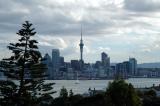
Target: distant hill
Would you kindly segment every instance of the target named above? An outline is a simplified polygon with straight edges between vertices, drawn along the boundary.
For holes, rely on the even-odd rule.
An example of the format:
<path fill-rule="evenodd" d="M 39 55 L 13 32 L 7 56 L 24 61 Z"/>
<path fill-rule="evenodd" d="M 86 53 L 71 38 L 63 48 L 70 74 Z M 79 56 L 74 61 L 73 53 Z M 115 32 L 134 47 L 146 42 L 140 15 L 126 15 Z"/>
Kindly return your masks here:
<path fill-rule="evenodd" d="M 160 68 L 160 62 L 155 62 L 157 63 L 148 63 L 138 64 L 138 68 Z"/>

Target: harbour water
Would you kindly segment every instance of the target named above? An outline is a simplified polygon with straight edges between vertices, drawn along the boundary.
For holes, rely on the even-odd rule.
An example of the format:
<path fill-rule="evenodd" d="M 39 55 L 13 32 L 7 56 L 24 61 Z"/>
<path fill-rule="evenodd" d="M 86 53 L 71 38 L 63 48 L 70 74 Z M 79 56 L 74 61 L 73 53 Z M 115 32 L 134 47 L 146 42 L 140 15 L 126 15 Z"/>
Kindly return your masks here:
<path fill-rule="evenodd" d="M 110 81 L 111 82 L 114 80 L 80 80 L 78 84 L 77 85 L 76 80 L 51 80 L 47 82 L 54 82 L 55 84 L 54 86 L 53 84 L 54 90 L 55 91 L 57 91 L 57 93 L 52 95 L 55 97 L 59 96 L 60 89 L 64 86 L 68 91 L 69 91 L 71 88 L 75 95 L 76 94 L 80 94 L 87 93 L 89 88 L 93 89 L 95 88 L 97 90 L 105 90 L 107 87 Z M 130 83 L 136 88 L 140 88 L 149 87 L 153 86 L 153 83 L 156 87 L 157 86 L 160 84 L 160 78 L 129 78 L 131 79 L 127 79 L 126 82 Z"/>

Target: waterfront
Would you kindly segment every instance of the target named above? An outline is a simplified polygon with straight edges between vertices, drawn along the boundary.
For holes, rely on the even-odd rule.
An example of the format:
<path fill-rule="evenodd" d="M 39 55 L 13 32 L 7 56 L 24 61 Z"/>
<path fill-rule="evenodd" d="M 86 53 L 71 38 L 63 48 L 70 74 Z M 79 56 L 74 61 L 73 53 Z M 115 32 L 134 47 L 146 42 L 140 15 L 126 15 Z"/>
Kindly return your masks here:
<path fill-rule="evenodd" d="M 52 82 L 57 83 L 52 87 L 54 87 L 54 91 L 57 91 L 57 93 L 52 95 L 55 97 L 57 97 L 59 94 L 60 89 L 64 86 L 68 91 L 71 89 L 73 90 L 74 94 L 80 94 L 87 93 L 89 88 L 93 89 L 95 88 L 97 90 L 105 90 L 109 83 L 110 82 L 114 80 L 80 80 L 78 85 L 77 83 L 76 85 L 76 80 L 51 80 L 48 82 Z M 127 79 L 126 82 L 130 83 L 136 88 L 140 88 L 149 87 L 153 86 L 154 83 L 156 87 L 157 86 L 160 84 L 160 78 L 129 78 L 131 79 Z"/>

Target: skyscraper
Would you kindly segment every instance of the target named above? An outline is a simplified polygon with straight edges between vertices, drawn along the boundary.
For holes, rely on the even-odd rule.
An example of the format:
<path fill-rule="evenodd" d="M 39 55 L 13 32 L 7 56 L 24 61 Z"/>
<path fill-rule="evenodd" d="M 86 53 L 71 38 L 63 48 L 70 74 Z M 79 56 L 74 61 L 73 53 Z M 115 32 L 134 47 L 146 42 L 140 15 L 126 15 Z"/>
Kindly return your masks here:
<path fill-rule="evenodd" d="M 83 57 L 83 46 L 84 46 L 82 38 L 82 25 L 81 27 L 81 38 L 79 46 L 80 46 L 80 70 L 84 69 L 83 68 L 83 62 L 84 64 Z"/>
<path fill-rule="evenodd" d="M 131 75 L 137 75 L 138 74 L 137 69 L 137 60 L 134 58 L 129 58 L 129 71 Z"/>
<path fill-rule="evenodd" d="M 77 70 L 75 71 L 80 70 L 80 65 L 78 60 L 71 60 L 71 67 L 75 70 L 73 71 Z"/>
<path fill-rule="evenodd" d="M 104 52 L 101 53 L 101 58 L 102 66 L 105 67 L 109 68 L 110 66 L 110 57 L 108 57 L 108 55 Z"/>
<path fill-rule="evenodd" d="M 123 78 L 127 78 L 129 69 L 129 62 L 127 61 L 122 62 L 124 63 L 120 63 L 116 64 L 116 75 L 118 75 L 118 76 Z"/>
<path fill-rule="evenodd" d="M 45 59 L 43 63 L 45 64 L 47 68 L 46 72 L 47 76 L 48 74 L 47 79 L 51 79 L 49 80 L 53 79 L 53 74 L 52 67 L 52 63 L 51 58 L 47 52 L 44 57 L 44 59 Z"/>
<path fill-rule="evenodd" d="M 64 57 L 61 56 L 60 59 L 60 67 L 64 67 L 65 66 Z"/>
<path fill-rule="evenodd" d="M 60 54 L 59 49 L 52 49 L 52 66 L 54 71 L 59 69 L 60 65 Z"/>

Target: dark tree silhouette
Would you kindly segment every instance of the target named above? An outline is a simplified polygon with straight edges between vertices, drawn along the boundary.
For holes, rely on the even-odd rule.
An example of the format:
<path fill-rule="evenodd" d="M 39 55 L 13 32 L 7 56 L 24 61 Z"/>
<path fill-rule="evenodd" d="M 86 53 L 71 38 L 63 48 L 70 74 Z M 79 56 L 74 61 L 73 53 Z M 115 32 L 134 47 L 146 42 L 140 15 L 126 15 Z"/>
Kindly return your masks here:
<path fill-rule="evenodd" d="M 73 97 L 74 93 L 73 94 L 72 88 L 69 92 L 69 97 Z"/>
<path fill-rule="evenodd" d="M 110 82 L 108 89 L 107 87 L 106 95 L 107 93 L 107 98 L 108 106 L 141 106 L 141 102 L 140 99 L 135 91 L 135 90 L 132 85 L 127 83 L 124 80 L 118 79 L 116 80 L 114 80 L 111 84 Z"/>
<path fill-rule="evenodd" d="M 34 35 L 36 34 L 35 29 L 36 28 L 32 28 L 32 23 L 25 21 L 24 25 L 23 23 L 22 25 L 22 29 L 19 30 L 17 34 L 20 38 L 17 43 L 11 43 L 9 44 L 8 49 L 12 51 L 13 55 L 9 58 L 5 59 L 2 60 L 1 65 L 1 71 L 4 72 L 4 73 L 7 78 L 7 80 L 0 81 L 0 93 L 2 97 L 1 100 L 1 104 L 5 103 L 5 106 L 8 104 L 8 105 L 12 104 L 12 106 L 16 105 L 21 106 L 28 106 L 37 102 L 38 98 L 45 97 L 50 94 L 55 92 L 49 91 L 53 89 L 52 88 L 53 83 L 46 83 L 44 82 L 46 75 L 46 67 L 42 62 L 43 60 L 41 54 L 38 50 L 37 41 L 33 39 Z"/>
<path fill-rule="evenodd" d="M 67 89 L 63 86 L 60 91 L 60 97 L 65 98 L 69 97 L 68 96 L 68 92 Z"/>

